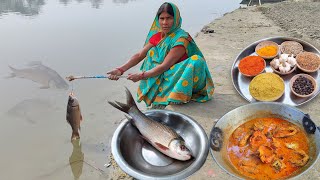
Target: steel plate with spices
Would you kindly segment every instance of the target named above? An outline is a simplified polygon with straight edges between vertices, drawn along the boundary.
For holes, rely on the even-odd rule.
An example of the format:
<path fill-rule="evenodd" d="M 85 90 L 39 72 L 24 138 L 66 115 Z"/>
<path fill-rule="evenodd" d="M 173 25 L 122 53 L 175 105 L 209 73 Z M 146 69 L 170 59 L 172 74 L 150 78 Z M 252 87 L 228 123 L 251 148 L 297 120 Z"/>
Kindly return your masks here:
<path fill-rule="evenodd" d="M 259 43 L 266 41 L 271 41 L 277 44 L 282 51 L 278 51 L 278 55 L 274 58 L 280 58 L 282 53 L 292 52 L 306 53 L 312 58 L 314 54 L 320 58 L 320 51 L 315 47 L 311 44 L 299 39 L 286 37 L 273 37 L 271 38 L 262 39 L 253 43 L 241 51 L 235 60 L 231 69 L 231 74 L 234 87 L 243 98 L 250 102 L 262 101 L 258 98 L 254 98 L 250 92 L 249 87 L 250 83 L 255 76 L 246 76 L 239 71 L 239 65 L 241 60 L 249 56 L 259 56 L 256 52 L 256 48 Z M 303 104 L 311 100 L 319 94 L 320 90 L 318 89 L 314 92 L 313 92 L 311 96 L 305 97 L 298 96 L 294 94 L 291 90 L 290 83 L 291 78 L 297 74 L 305 73 L 311 76 L 315 79 L 316 84 L 319 85 L 320 83 L 319 70 L 312 72 L 306 72 L 296 67 L 292 72 L 288 73 L 278 73 L 274 71 L 275 68 L 272 69 L 270 63 L 274 59 L 265 59 L 266 65 L 265 69 L 263 71 L 267 73 L 270 72 L 277 73 L 283 80 L 285 86 L 283 95 L 279 98 L 274 101 L 283 103 L 294 106 L 298 106 Z M 298 54 L 288 54 L 288 58 L 289 57 L 299 58 Z M 301 52 L 301 48 L 297 46 L 297 44 L 302 46 L 303 51 Z M 309 62 L 314 64 L 314 59 Z M 292 45 L 297 47 L 289 47 Z M 280 68 L 276 69 L 280 72 Z M 311 56 L 308 54 L 312 53 Z M 294 67 L 293 65 L 290 70 Z"/>

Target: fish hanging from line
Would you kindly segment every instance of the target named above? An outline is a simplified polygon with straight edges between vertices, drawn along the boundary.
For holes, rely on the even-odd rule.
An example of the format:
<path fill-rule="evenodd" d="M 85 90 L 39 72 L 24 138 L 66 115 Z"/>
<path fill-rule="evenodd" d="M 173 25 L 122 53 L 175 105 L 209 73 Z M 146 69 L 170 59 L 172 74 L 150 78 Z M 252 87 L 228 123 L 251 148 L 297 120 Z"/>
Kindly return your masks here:
<path fill-rule="evenodd" d="M 127 104 L 121 103 L 116 101 L 112 102 L 108 101 L 112 106 L 130 115 L 132 118 L 128 118 L 138 129 L 142 135 L 145 140 L 146 140 L 159 151 L 168 156 L 175 159 L 185 161 L 191 159 L 192 156 L 190 150 L 186 147 L 185 142 L 174 130 L 167 126 L 148 117 L 143 113 L 139 110 L 129 90 L 126 87 Z"/>
<path fill-rule="evenodd" d="M 71 141 L 75 140 L 80 138 L 80 134 L 79 132 L 81 128 L 80 129 L 80 124 L 82 120 L 82 117 L 79 102 L 72 92 L 69 95 L 68 100 L 66 118 L 67 122 L 69 123 L 72 129 L 72 132 Z"/>
<path fill-rule="evenodd" d="M 17 77 L 21 78 L 28 79 L 37 83 L 41 84 L 41 89 L 55 88 L 60 89 L 65 89 L 65 90 L 69 88 L 69 86 L 63 78 L 54 70 L 44 65 L 39 61 L 35 61 L 27 64 L 28 68 L 18 69 L 14 68 L 10 66 L 9 67 L 12 71 L 11 75 L 6 78 L 10 78 Z"/>

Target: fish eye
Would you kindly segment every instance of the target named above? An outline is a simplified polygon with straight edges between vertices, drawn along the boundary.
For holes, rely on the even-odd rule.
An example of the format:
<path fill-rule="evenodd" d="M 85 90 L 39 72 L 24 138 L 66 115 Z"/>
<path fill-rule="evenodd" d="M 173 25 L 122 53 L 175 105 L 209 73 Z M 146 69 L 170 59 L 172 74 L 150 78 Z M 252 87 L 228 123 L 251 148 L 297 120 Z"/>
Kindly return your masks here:
<path fill-rule="evenodd" d="M 184 145 L 181 145 L 180 148 L 183 152 L 184 151 L 187 149 Z"/>

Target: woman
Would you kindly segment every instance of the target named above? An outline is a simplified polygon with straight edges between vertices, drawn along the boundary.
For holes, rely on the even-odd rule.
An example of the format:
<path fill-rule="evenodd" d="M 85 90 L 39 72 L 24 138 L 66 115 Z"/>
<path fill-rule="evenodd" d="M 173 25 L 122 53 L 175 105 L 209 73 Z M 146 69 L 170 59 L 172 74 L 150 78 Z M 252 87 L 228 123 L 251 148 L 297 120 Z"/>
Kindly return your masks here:
<path fill-rule="evenodd" d="M 163 3 L 160 7 L 155 18 L 148 35 L 143 49 L 132 57 L 127 63 L 108 72 L 110 79 L 115 80 L 126 71 L 140 62 L 144 60 L 139 73 L 129 74 L 128 79 L 134 82 L 141 81 L 137 93 L 138 102 L 144 101 L 147 106 L 153 105 L 154 108 L 163 108 L 169 104 L 180 104 L 189 102 L 191 100 L 199 102 L 204 102 L 211 99 L 214 91 L 214 85 L 209 71 L 203 55 L 192 38 L 188 33 L 181 29 L 182 20 L 178 9 L 173 3 Z"/>

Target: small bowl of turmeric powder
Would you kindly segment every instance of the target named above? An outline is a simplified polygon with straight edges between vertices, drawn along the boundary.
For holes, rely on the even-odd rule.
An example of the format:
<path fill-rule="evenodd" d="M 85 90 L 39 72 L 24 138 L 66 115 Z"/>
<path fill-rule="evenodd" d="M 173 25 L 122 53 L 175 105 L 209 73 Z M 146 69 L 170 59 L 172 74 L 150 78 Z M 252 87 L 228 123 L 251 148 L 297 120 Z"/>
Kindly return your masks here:
<path fill-rule="evenodd" d="M 240 73 L 245 76 L 249 77 L 253 77 L 264 72 L 264 71 L 266 67 L 266 63 L 264 59 L 262 57 L 258 56 L 247 56 L 240 60 L 238 67 Z"/>
<path fill-rule="evenodd" d="M 257 55 L 265 59 L 272 59 L 276 57 L 279 53 L 279 45 L 276 43 L 272 41 L 262 41 L 256 46 L 255 51 Z"/>

